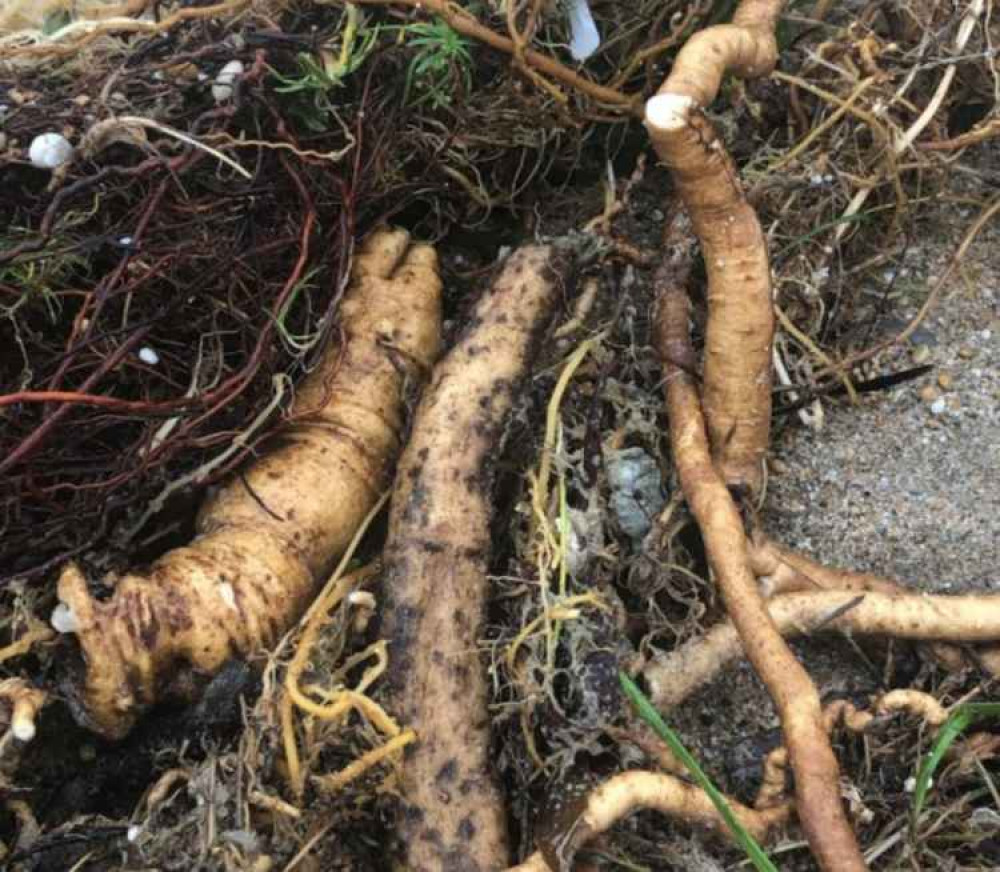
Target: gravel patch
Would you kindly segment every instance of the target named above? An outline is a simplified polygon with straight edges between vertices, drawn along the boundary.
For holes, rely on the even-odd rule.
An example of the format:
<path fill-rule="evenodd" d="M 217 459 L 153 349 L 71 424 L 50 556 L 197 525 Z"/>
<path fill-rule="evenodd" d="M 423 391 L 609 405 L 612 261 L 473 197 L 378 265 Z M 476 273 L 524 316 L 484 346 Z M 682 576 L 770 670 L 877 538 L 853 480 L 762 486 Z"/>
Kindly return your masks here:
<path fill-rule="evenodd" d="M 825 404 L 825 423 L 817 433 L 794 421 L 775 441 L 765 514 L 767 528 L 777 539 L 830 565 L 876 572 L 928 591 L 1000 590 L 1000 322 L 1000 262 L 990 256 L 1000 245 L 1000 230 L 993 227 L 980 236 L 914 342 L 885 361 L 887 372 L 926 362 L 936 369 L 917 381 L 861 400 L 857 407 L 841 401 Z M 906 262 L 914 297 L 922 297 L 946 265 L 956 244 L 932 241 Z M 918 298 L 900 307 L 897 318 L 908 320 L 916 311 Z M 959 223 L 953 217 L 950 225 L 964 231 L 968 218 Z"/>

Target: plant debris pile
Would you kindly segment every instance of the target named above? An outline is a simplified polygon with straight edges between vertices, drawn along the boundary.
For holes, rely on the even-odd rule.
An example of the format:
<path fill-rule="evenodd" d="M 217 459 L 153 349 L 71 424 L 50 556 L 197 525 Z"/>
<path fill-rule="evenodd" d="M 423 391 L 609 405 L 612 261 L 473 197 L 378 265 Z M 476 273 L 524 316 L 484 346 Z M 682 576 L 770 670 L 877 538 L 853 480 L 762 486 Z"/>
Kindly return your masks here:
<path fill-rule="evenodd" d="M 519 853 L 554 850 L 574 802 L 591 786 L 658 750 L 630 718 L 617 673 L 691 639 L 722 616 L 700 542 L 671 477 L 657 358 L 651 346 L 652 276 L 670 203 L 667 176 L 648 155 L 640 111 L 689 34 L 732 15 L 729 2 L 595 2 L 591 10 L 603 40 L 594 54 L 577 64 L 570 18 L 558 3 L 227 0 L 219 2 L 131 3 L 0 7 L 0 477 L 0 617 L 6 676 L 57 684 L 59 646 L 39 618 L 52 610 L 54 573 L 72 557 L 96 575 L 150 560 L 189 535 L 204 491 L 282 433 L 295 384 L 338 337 L 337 312 L 358 237 L 390 220 L 439 245 L 452 335 L 503 245 L 582 228 L 601 238 L 605 254 L 564 307 L 500 461 L 489 632 L 480 644 L 491 665 L 493 741 Z M 792 3 L 779 27 L 780 70 L 760 83 L 729 83 L 709 113 L 733 155 L 768 238 L 776 295 L 776 407 L 782 419 L 821 426 L 823 396 L 882 389 L 915 374 L 892 341 L 909 336 L 895 309 L 911 292 L 904 264 L 930 206 L 948 196 L 981 210 L 969 239 L 996 210 L 966 192 L 997 184 L 978 156 L 997 126 L 996 20 L 982 2 L 857 3 L 844 8 Z M 261 684 L 224 675 L 211 684 L 229 720 L 176 711 L 119 746 L 28 746 L 21 757 L 0 746 L 0 832 L 20 869 L 158 867 L 163 869 L 382 868 L 392 769 L 381 760 L 350 770 L 386 739 L 370 716 L 346 709 L 313 718 L 288 696 L 286 667 L 304 633 L 287 637 L 264 663 Z M 864 736 L 845 735 L 837 751 L 859 794 L 852 810 L 864 842 L 929 865 L 996 861 L 995 838 L 944 825 L 914 846 L 906 838 L 917 719 L 895 715 Z M 384 670 L 369 572 L 352 595 L 330 603 L 296 668 L 302 686 L 374 688 Z M 664 833 L 662 818 L 644 812 L 587 850 L 599 868 L 702 868 L 703 844 L 685 824 Z M 840 690 L 860 706 L 890 687 L 913 686 L 953 703 L 978 686 L 967 676 L 944 676 L 910 654 L 877 644 L 846 656 L 878 667 Z M 725 749 L 710 729 L 702 749 L 726 792 L 749 804 L 778 735 L 748 717 L 749 738 Z M 985 757 L 954 756 L 934 797 L 945 817 L 984 820 L 989 802 L 973 777 L 997 746 L 987 733 Z M 675 717 L 686 735 L 697 735 L 717 698 Z M 37 138 L 57 133 L 72 149 L 62 161 L 38 152 Z M 38 727 L 83 736 L 55 703 Z M 358 556 L 375 559 L 385 530 L 376 523 Z M 121 781 L 97 775 L 109 753 L 128 771 Z M 71 809 L 87 777 L 97 785 Z"/>

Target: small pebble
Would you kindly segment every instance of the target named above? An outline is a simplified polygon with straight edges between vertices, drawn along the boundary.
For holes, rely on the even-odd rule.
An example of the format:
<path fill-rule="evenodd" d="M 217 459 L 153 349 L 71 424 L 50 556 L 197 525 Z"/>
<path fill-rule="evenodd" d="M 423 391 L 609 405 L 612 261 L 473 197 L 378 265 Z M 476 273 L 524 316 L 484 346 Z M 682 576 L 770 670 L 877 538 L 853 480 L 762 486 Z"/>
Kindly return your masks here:
<path fill-rule="evenodd" d="M 951 390 L 954 386 L 954 380 L 950 373 L 946 372 L 940 372 L 937 377 L 937 381 L 938 385 L 942 390 L 947 391 Z"/>
<path fill-rule="evenodd" d="M 239 60 L 232 60 L 225 64 L 218 73 L 211 88 L 211 92 L 214 100 L 219 103 L 229 100 L 233 95 L 233 84 L 244 72 L 244 64 Z"/>
<path fill-rule="evenodd" d="M 151 365 L 156 365 L 160 359 L 156 351 L 150 347 L 146 346 L 141 348 L 138 353 L 139 359 L 145 363 Z"/>
<path fill-rule="evenodd" d="M 935 415 L 941 415 L 945 412 L 947 405 L 944 398 L 939 397 L 931 403 L 930 408 L 931 413 Z"/>
<path fill-rule="evenodd" d="M 975 355 L 975 350 L 968 346 L 964 345 L 959 347 L 958 352 L 959 357 L 963 359 L 972 359 Z"/>
<path fill-rule="evenodd" d="M 939 395 L 938 389 L 934 385 L 928 384 L 920 388 L 918 395 L 921 400 L 926 403 L 931 403 L 938 399 Z"/>
<path fill-rule="evenodd" d="M 37 168 L 53 170 L 66 163 L 73 157 L 73 147 L 67 139 L 59 133 L 49 132 L 35 137 L 29 148 L 29 160 Z"/>
<path fill-rule="evenodd" d="M 917 345 L 912 352 L 912 359 L 915 364 L 920 365 L 927 361 L 930 357 L 930 348 L 926 345 Z"/>

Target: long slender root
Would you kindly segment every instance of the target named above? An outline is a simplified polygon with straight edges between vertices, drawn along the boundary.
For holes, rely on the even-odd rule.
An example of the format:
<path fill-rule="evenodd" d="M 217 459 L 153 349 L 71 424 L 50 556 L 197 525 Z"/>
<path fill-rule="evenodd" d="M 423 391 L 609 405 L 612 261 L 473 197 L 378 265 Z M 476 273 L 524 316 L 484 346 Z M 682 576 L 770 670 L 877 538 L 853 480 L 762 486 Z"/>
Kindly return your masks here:
<path fill-rule="evenodd" d="M 383 634 L 389 638 L 392 668 L 387 691 L 403 726 L 416 730 L 418 742 L 407 749 L 402 775 L 403 811 L 398 826 L 405 867 L 416 872 L 446 869 L 497 869 L 508 863 L 504 806 L 490 766 L 486 672 L 477 652 L 487 594 L 487 570 L 489 561 L 492 471 L 517 389 L 537 349 L 554 304 L 561 297 L 561 256 L 552 246 L 532 246 L 514 252 L 471 316 L 469 329 L 438 367 L 416 414 L 412 436 L 402 458 L 393 499 L 389 537 L 385 553 Z"/>
<path fill-rule="evenodd" d="M 811 633 L 837 631 L 868 635 L 884 635 L 913 640 L 953 640 L 972 643 L 1000 641 L 1000 596 L 931 596 L 919 594 L 837 591 L 780 594 L 767 602 L 772 623 L 783 636 L 807 635 Z M 643 672 L 654 704 L 666 708 L 676 706 L 698 688 L 712 679 L 720 670 L 743 654 L 740 635 L 733 623 L 727 621 L 716 626 L 700 638 L 658 658 Z"/>
<path fill-rule="evenodd" d="M 664 365 L 672 453 L 684 495 L 701 531 L 711 569 L 730 616 L 750 660 L 774 700 L 779 713 L 796 776 L 796 794 L 800 820 L 822 870 L 847 872 L 866 868 L 839 797 L 839 769 L 823 724 L 819 695 L 811 679 L 784 642 L 760 592 L 751 565 L 741 516 L 711 458 L 698 392 L 691 374 L 696 366 L 689 333 L 689 304 L 676 263 L 669 256 L 657 277 L 659 295 L 658 346 Z"/>
<path fill-rule="evenodd" d="M 658 811 L 672 819 L 709 828 L 722 833 L 728 832 L 711 799 L 699 788 L 669 774 L 640 771 L 629 771 L 613 777 L 564 812 L 565 825 L 560 828 L 560 836 L 507 872 L 543 872 L 571 868 L 573 856 L 586 843 L 635 812 L 646 809 Z M 751 809 L 732 799 L 727 799 L 730 807 L 742 826 L 758 840 L 764 839 L 770 831 L 787 820 L 792 806 L 788 803 L 761 810 Z"/>

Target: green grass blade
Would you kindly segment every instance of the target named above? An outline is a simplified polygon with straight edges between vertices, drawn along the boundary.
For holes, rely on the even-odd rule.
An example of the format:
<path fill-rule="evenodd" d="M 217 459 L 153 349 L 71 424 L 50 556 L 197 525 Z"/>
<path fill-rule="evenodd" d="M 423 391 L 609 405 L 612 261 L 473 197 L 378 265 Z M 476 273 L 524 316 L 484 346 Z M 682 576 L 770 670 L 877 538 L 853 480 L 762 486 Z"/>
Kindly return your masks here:
<path fill-rule="evenodd" d="M 923 810 L 933 775 L 944 756 L 956 740 L 972 724 L 983 719 L 994 719 L 1000 717 L 1000 703 L 966 703 L 955 708 L 940 729 L 934 744 L 921 766 L 917 777 L 912 804 L 911 829 L 916 826 Z"/>
<path fill-rule="evenodd" d="M 742 825 L 736 817 L 723 794 L 717 789 L 695 759 L 682 743 L 677 735 L 663 720 L 657 711 L 635 683 L 624 673 L 620 671 L 619 676 L 623 690 L 639 715 L 668 746 L 673 754 L 685 765 L 698 785 L 709 797 L 738 843 L 758 872 L 779 872 L 753 837 Z"/>

